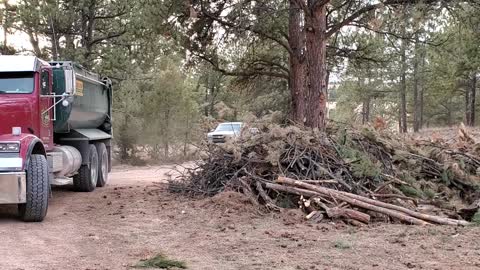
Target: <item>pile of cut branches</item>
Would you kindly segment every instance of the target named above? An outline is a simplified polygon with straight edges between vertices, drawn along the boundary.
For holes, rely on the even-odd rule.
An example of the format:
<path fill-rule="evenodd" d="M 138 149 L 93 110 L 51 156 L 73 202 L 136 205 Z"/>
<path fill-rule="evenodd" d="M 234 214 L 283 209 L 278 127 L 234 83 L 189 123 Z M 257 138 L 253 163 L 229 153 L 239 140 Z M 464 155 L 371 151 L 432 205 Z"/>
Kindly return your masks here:
<path fill-rule="evenodd" d="M 455 144 L 446 144 L 402 138 L 393 133 L 379 132 L 371 128 L 356 129 L 332 124 L 325 133 L 293 126 L 283 127 L 272 124 L 259 125 L 260 132 L 253 134 L 245 134 L 242 138 L 224 145 L 207 145 L 203 157 L 194 168 L 188 168 L 181 177 L 170 182 L 169 187 L 171 191 L 197 196 L 213 196 L 225 190 L 234 190 L 246 194 L 254 204 L 262 205 L 271 210 L 283 208 L 300 207 L 305 211 L 308 219 L 320 220 L 324 218 L 341 219 L 354 224 L 368 223 L 377 220 L 392 222 L 397 221 L 414 224 L 434 224 L 466 225 L 478 209 L 480 161 L 478 155 L 480 148 L 471 143 Z"/>

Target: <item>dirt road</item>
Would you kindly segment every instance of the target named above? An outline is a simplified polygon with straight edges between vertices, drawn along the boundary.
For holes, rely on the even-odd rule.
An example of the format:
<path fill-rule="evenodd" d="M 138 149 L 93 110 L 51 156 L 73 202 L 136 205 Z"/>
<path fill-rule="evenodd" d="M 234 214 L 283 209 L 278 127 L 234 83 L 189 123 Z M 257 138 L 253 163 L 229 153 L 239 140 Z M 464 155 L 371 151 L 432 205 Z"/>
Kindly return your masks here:
<path fill-rule="evenodd" d="M 160 253 L 172 258 L 186 262 L 188 269 L 409 269 L 480 269 L 480 227 L 459 228 L 431 226 L 427 228 L 397 225 L 375 225 L 363 228 L 346 227 L 333 224 L 311 224 L 302 221 L 302 217 L 295 209 L 285 213 L 260 216 L 240 197 L 233 194 L 226 194 L 213 199 L 189 200 L 168 193 L 162 183 L 171 167 L 134 168 L 118 167 L 111 173 L 109 185 L 92 193 L 75 193 L 66 189 L 55 189 L 47 218 L 43 223 L 23 223 L 15 219 L 12 207 L 0 207 L 0 270 L 17 269 L 129 269 L 141 259 Z"/>

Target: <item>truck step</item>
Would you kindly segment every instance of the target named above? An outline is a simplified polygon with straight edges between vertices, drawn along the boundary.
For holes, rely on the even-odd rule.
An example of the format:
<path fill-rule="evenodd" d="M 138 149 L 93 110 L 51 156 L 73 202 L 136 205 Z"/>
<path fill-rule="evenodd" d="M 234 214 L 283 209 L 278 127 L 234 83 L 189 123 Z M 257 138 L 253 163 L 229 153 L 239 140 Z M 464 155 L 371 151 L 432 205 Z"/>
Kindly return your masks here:
<path fill-rule="evenodd" d="M 71 178 L 64 177 L 62 178 L 54 178 L 52 182 L 51 181 L 51 185 L 60 186 L 68 185 L 72 185 L 73 183 L 73 179 Z"/>

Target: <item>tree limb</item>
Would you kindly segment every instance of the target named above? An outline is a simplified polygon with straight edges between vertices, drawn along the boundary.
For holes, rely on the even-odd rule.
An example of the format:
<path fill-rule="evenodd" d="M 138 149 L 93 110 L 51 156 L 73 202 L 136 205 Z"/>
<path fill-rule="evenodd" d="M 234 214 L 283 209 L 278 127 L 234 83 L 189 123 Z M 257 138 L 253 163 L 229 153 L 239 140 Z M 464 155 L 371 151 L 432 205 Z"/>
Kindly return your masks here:
<path fill-rule="evenodd" d="M 247 31 L 250 31 L 254 33 L 269 39 L 276 42 L 283 47 L 290 53 L 292 53 L 292 51 L 290 47 L 287 42 L 279 38 L 269 34 L 263 31 L 256 29 L 251 25 L 246 26 L 242 26 L 234 23 L 223 20 L 219 17 L 215 16 L 205 9 L 202 0 L 201 5 L 201 9 L 202 13 L 206 15 L 209 18 L 223 25 L 231 28 L 240 29 Z"/>
<path fill-rule="evenodd" d="M 126 33 L 128 31 L 124 30 L 123 31 L 115 33 L 109 34 L 105 36 L 100 37 L 93 40 L 89 43 L 89 46 L 92 46 L 103 41 L 114 38 L 119 37 Z"/>
<path fill-rule="evenodd" d="M 288 74 L 269 71 L 260 70 L 240 71 L 229 71 L 225 69 L 222 68 L 211 59 L 210 59 L 204 55 L 196 54 L 195 53 L 196 56 L 209 63 L 213 66 L 216 71 L 218 71 L 227 76 L 228 76 L 251 77 L 256 75 L 274 77 L 288 80 L 289 79 L 289 75 Z"/>

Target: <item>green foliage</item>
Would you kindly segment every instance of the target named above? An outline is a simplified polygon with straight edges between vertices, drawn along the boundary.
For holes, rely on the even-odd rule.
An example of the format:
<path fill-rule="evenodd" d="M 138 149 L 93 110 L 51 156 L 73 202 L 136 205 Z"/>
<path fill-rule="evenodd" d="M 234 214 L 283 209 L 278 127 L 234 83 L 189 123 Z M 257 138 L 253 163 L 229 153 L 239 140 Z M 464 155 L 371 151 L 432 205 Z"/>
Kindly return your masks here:
<path fill-rule="evenodd" d="M 427 198 L 431 200 L 435 198 L 436 194 L 437 193 L 433 190 L 429 188 L 425 188 L 424 190 L 423 188 L 423 193 Z"/>
<path fill-rule="evenodd" d="M 176 268 L 179 269 L 187 269 L 186 262 L 170 259 L 163 255 L 159 254 L 149 259 L 143 260 L 142 260 L 137 264 L 133 267 L 138 268 L 148 268 L 169 269 Z"/>
<path fill-rule="evenodd" d="M 377 164 L 370 157 L 368 153 L 355 147 L 356 144 L 346 139 L 346 142 L 339 150 L 341 157 L 347 162 L 351 164 L 352 173 L 356 177 L 368 177 L 375 178 L 379 176 L 382 172 L 381 168 L 381 164 Z"/>
<path fill-rule="evenodd" d="M 184 156 L 188 155 L 193 145 L 205 136 L 201 123 L 204 117 L 214 121 L 242 120 L 252 114 L 258 117 L 279 111 L 284 124 L 290 112 L 292 93 L 289 88 L 292 54 L 290 46 L 289 19 L 291 8 L 288 0 L 248 1 L 216 0 L 194 1 L 163 0 L 159 1 L 135 0 L 85 0 L 75 1 L 19 0 L 0 3 L 0 26 L 8 32 L 19 30 L 28 36 L 34 54 L 47 59 L 73 60 L 114 80 L 114 122 L 115 138 L 122 159 L 129 159 L 146 150 L 151 158 L 167 158 L 180 152 Z M 351 27 L 333 35 L 327 42 L 329 80 L 332 86 L 329 96 L 338 106 L 330 115 L 332 119 L 350 123 L 371 122 L 378 116 L 384 118 L 391 128 L 395 128 L 399 110 L 398 90 L 401 64 L 406 64 L 408 122 L 412 122 L 414 108 L 412 91 L 415 81 L 424 92 L 424 124 L 429 125 L 453 124 L 463 119 L 466 89 L 473 76 L 480 73 L 480 45 L 478 6 L 453 1 L 448 10 L 434 5 L 420 4 L 378 9 L 354 20 L 360 28 Z M 364 151 L 346 146 L 341 151 L 345 159 L 357 161 L 352 164 L 355 174 L 370 177 L 378 176 L 378 164 L 372 163 Z M 328 4 L 333 8 L 328 18 L 328 26 L 337 24 L 350 13 L 361 9 L 370 1 L 332 1 Z M 5 47 L 6 39 L 0 42 L 0 53 L 15 54 L 15 48 Z M 221 14 L 221 19 L 232 24 L 223 24 L 204 13 L 205 9 L 211 15 Z M 402 62 L 400 50 L 402 43 L 406 46 L 406 60 Z"/>
<path fill-rule="evenodd" d="M 449 171 L 451 170 L 445 169 L 442 173 L 442 180 L 444 184 L 448 186 L 449 184 L 450 186 L 451 180 L 452 178 L 453 180 L 453 172 Z"/>
<path fill-rule="evenodd" d="M 471 222 L 477 226 L 480 226 L 480 211 L 477 211 L 473 217 L 472 218 Z"/>
<path fill-rule="evenodd" d="M 424 197 L 424 195 L 422 191 L 412 186 L 405 185 L 401 185 L 399 188 L 405 196 L 411 197 L 422 198 Z"/>
<path fill-rule="evenodd" d="M 406 45 L 407 121 L 413 123 L 415 110 L 421 110 L 423 126 L 437 126 L 452 125 L 464 120 L 465 114 L 466 91 L 471 87 L 472 77 L 480 75 L 480 50 L 479 46 L 480 36 L 477 30 L 480 23 L 479 17 L 474 15 L 479 13 L 478 7 L 464 3 L 453 5 L 456 14 L 442 13 L 440 9 L 431 9 L 422 4 L 406 8 L 402 15 L 391 18 L 388 12 L 380 13 L 376 19 L 383 20 L 382 31 L 400 37 L 403 30 L 409 39 Z M 398 96 L 402 61 L 399 48 L 402 41 L 393 39 L 389 35 L 385 35 L 363 32 L 354 34 L 356 37 L 357 47 L 366 47 L 363 57 L 373 59 L 373 61 L 354 59 L 349 60 L 342 74 L 342 79 L 334 90 L 337 97 L 337 109 L 331 114 L 336 120 L 353 123 L 361 123 L 366 113 L 370 122 L 377 117 L 385 119 L 391 128 L 397 128 L 398 123 L 400 101 Z M 414 87 L 422 96 L 423 106 L 420 100 L 414 103 Z M 363 110 L 368 105 L 369 111 Z"/>
<path fill-rule="evenodd" d="M 334 242 L 333 246 L 338 249 L 344 250 L 349 249 L 352 247 L 351 244 L 343 240 L 338 240 Z"/>
<path fill-rule="evenodd" d="M 185 76 L 181 69 L 181 59 L 173 55 L 160 58 L 154 65 L 152 71 L 137 69 L 135 78 L 123 80 L 115 96 L 115 110 L 116 120 L 114 124 L 120 132 L 116 139 L 120 147 L 129 149 L 138 144 L 146 146 L 151 159 L 170 158 L 173 150 L 176 155 L 187 155 L 189 151 L 189 145 L 199 137 L 196 133 L 199 117 L 199 110 L 198 99 L 194 82 L 196 77 Z M 128 159 L 129 155 L 122 155 L 122 159 Z"/>

